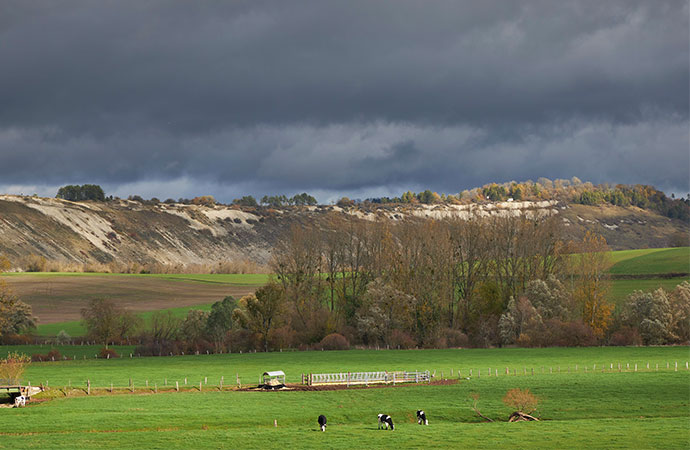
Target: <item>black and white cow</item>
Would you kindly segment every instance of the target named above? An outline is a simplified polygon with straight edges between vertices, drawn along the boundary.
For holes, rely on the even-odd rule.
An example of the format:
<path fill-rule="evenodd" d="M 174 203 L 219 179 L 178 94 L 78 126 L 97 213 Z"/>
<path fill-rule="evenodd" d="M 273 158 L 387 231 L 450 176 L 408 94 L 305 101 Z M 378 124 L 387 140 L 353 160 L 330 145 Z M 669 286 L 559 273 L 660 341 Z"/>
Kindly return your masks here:
<path fill-rule="evenodd" d="M 321 429 L 321 431 L 323 431 L 325 432 L 327 420 L 325 416 L 323 415 L 319 415 L 318 419 L 318 423 Z"/>
<path fill-rule="evenodd" d="M 420 425 L 428 425 L 428 421 L 426 417 L 425 412 L 422 410 L 417 410 L 416 414 L 418 423 Z"/>
<path fill-rule="evenodd" d="M 391 429 L 389 430 L 394 430 L 394 425 L 391 417 L 385 414 L 378 414 L 378 428 L 380 429 L 385 428 L 386 430 Z"/>
<path fill-rule="evenodd" d="M 15 397 L 14 402 L 14 406 L 18 408 L 20 407 L 24 407 L 26 404 L 26 397 L 22 395 L 18 395 L 20 396 Z"/>

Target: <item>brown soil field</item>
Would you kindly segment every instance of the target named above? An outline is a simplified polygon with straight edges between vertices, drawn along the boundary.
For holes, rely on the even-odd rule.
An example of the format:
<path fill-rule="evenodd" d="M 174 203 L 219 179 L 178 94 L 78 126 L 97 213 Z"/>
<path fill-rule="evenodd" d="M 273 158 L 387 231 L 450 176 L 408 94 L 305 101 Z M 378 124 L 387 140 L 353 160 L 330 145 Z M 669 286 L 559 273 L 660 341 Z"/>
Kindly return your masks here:
<path fill-rule="evenodd" d="M 141 312 L 211 303 L 218 301 L 229 295 L 239 298 L 255 291 L 260 286 L 194 282 L 190 281 L 174 281 L 154 278 L 121 276 L 57 276 L 24 274 L 4 278 L 21 300 L 30 305 L 42 324 L 60 322 L 81 319 L 80 310 L 87 305 L 88 301 L 95 298 L 112 299 L 119 305 L 133 312 Z"/>

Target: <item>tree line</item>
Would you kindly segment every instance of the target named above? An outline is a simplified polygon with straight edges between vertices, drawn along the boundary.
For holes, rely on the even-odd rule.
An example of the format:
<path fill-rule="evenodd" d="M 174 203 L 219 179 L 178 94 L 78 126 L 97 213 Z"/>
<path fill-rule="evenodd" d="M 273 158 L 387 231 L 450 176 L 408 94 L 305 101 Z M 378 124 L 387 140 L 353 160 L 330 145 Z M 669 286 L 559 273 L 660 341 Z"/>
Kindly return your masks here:
<path fill-rule="evenodd" d="M 272 281 L 252 294 L 237 300 L 230 296 L 213 305 L 210 312 L 190 311 L 184 319 L 165 312 L 155 313 L 149 330 L 138 336 L 144 343 L 137 351 L 141 354 L 164 354 L 197 351 L 239 351 L 287 348 L 348 348 L 353 345 L 386 346 L 393 348 L 435 347 L 548 346 L 659 344 L 690 341 L 690 284 L 684 283 L 669 295 L 662 290 L 651 293 L 635 292 L 618 312 L 608 300 L 610 253 L 603 237 L 588 232 L 579 242 L 562 242 L 562 222 L 556 217 L 531 211 L 523 215 L 443 220 L 367 221 L 334 212 L 319 226 L 293 227 L 274 251 Z M 138 319 L 121 311 L 119 319 L 110 321 L 111 334 L 99 332 L 86 310 L 83 316 L 91 337 L 99 335 L 103 341 L 130 339 Z"/>

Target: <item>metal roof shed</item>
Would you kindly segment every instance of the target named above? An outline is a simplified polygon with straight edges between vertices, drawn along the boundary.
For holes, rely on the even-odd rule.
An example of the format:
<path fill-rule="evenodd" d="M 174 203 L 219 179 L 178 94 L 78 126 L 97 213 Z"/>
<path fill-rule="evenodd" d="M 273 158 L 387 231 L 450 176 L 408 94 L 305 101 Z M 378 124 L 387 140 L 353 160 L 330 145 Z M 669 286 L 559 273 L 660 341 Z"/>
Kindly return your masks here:
<path fill-rule="evenodd" d="M 277 386 L 285 384 L 285 375 L 283 371 L 268 371 L 263 373 L 263 381 L 264 385 L 269 386 Z"/>

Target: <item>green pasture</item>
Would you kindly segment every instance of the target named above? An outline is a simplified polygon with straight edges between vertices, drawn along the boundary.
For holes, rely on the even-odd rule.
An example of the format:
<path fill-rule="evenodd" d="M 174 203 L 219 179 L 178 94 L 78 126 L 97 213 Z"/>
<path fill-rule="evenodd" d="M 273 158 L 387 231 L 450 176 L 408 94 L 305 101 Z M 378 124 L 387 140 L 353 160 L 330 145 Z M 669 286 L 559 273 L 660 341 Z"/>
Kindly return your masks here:
<path fill-rule="evenodd" d="M 22 409 L 1 409 L 0 448 L 196 448 L 665 448 L 687 448 L 690 444 L 690 372 L 684 368 L 655 371 L 591 371 L 591 363 L 664 361 L 689 357 L 688 347 L 654 348 L 521 349 L 319 352 L 252 354 L 33 364 L 28 373 L 54 376 L 57 381 L 64 371 L 84 376 L 88 373 L 114 371 L 114 375 L 136 372 L 220 373 L 257 375 L 268 368 L 285 370 L 293 380 L 296 372 L 334 370 L 347 366 L 351 370 L 437 368 L 462 367 L 464 376 L 473 365 L 473 376 L 451 385 L 414 385 L 315 392 L 254 392 L 220 391 L 209 384 L 199 390 L 143 394 L 140 388 L 136 393 L 66 396 L 51 383 L 50 400 Z M 543 421 L 528 423 L 506 423 L 511 410 L 500 401 L 511 388 L 529 389 L 542 400 L 536 414 Z M 546 365 L 546 373 L 505 375 L 506 364 L 516 368 Z M 396 431 L 377 431 L 376 414 L 391 414 L 396 425 Z M 479 394 L 479 410 L 497 422 L 485 423 L 472 411 L 472 393 Z M 417 426 L 414 415 L 417 408 L 426 410 L 430 426 Z M 323 413 L 329 418 L 327 432 L 317 431 L 316 417 Z M 478 376 L 478 368 L 499 367 L 499 376 Z M 575 361 L 581 362 L 577 372 L 573 372 Z M 582 370 L 585 363 L 590 365 L 588 373 Z M 554 371 L 560 362 L 561 373 Z"/>
<path fill-rule="evenodd" d="M 487 377 L 489 369 L 498 370 L 500 376 L 508 367 L 510 372 L 542 374 L 564 375 L 570 372 L 583 372 L 586 365 L 590 372 L 595 364 L 598 372 L 604 367 L 608 373 L 612 363 L 615 370 L 620 362 L 624 371 L 628 363 L 632 371 L 636 363 L 641 372 L 649 362 L 651 371 L 655 371 L 657 363 L 660 371 L 673 370 L 675 362 L 684 370 L 686 361 L 690 361 L 690 350 L 687 346 L 665 347 L 600 347 L 531 349 L 521 348 L 486 349 L 395 350 L 310 351 L 304 352 L 291 351 L 241 354 L 193 355 L 166 357 L 129 357 L 132 347 L 114 347 L 124 358 L 107 360 L 83 359 L 84 355 L 91 358 L 99 351 L 100 346 L 56 346 L 59 350 L 70 358 L 77 356 L 76 360 L 57 362 L 31 363 L 25 374 L 24 381 L 36 385 L 47 382 L 51 386 L 62 386 L 82 384 L 89 378 L 93 386 L 128 386 L 130 377 L 137 387 L 145 385 L 147 379 L 151 385 L 188 381 L 190 387 L 205 379 L 209 385 L 217 385 L 223 376 L 226 384 L 233 383 L 238 375 L 243 384 L 256 384 L 264 370 L 284 370 L 288 382 L 300 383 L 302 373 L 320 373 L 360 371 L 427 370 L 448 377 L 452 368 L 455 377 L 460 369 L 462 376 L 468 376 L 471 368 L 473 376 Z M 49 346 L 0 346 L 0 352 L 19 351 L 28 354 L 48 352 Z"/>
<path fill-rule="evenodd" d="M 612 261 L 614 264 L 610 270 L 611 274 L 639 275 L 673 273 L 690 273 L 690 247 L 681 247 L 679 248 L 670 248 L 630 250 L 612 252 Z"/>

